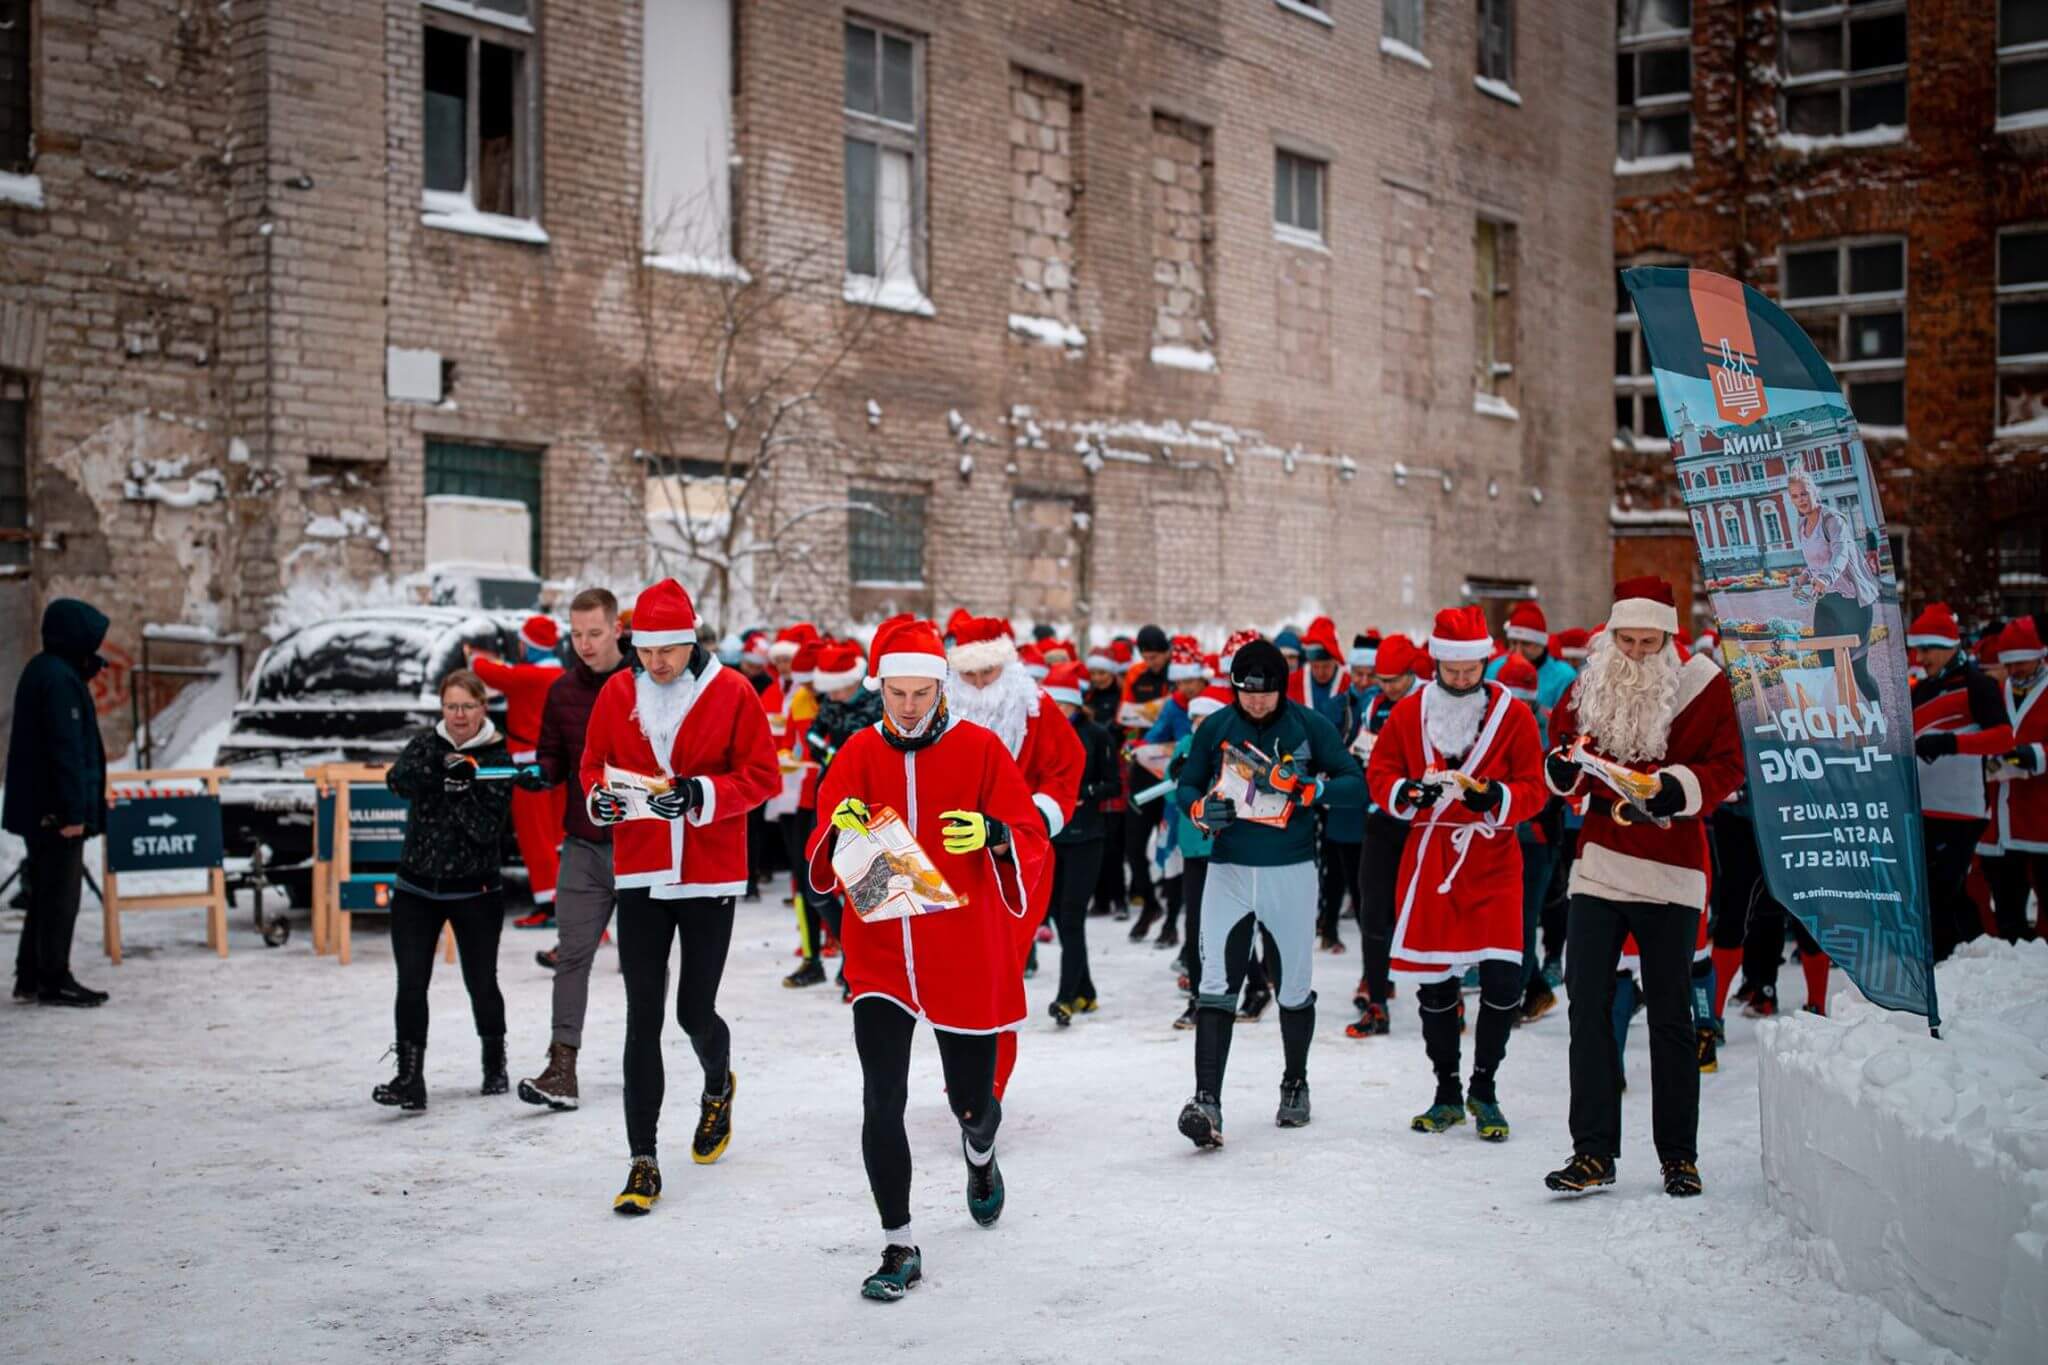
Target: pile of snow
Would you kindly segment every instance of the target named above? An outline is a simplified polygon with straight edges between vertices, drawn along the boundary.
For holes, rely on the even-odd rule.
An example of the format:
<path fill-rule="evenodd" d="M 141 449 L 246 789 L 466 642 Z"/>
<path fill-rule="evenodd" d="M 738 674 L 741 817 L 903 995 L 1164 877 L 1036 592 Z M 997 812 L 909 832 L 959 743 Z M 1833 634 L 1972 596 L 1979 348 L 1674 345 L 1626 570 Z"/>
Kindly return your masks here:
<path fill-rule="evenodd" d="M 1878 1299 L 1888 1312 L 1886 1353 L 1904 1360 L 1913 1335 L 1972 1359 L 2011 1363 L 2048 1360 L 2048 1028 L 2048 942 L 2013 945 L 1980 939 L 1936 970 L 1944 1037 L 1931 1038 L 1920 1019 L 1845 1000 L 1829 1020 L 1806 1016 L 1783 1019 L 1762 1030 L 1759 1087 L 1764 1171 L 1773 1207 L 1818 1241 L 1822 1260 L 1843 1288 Z"/>

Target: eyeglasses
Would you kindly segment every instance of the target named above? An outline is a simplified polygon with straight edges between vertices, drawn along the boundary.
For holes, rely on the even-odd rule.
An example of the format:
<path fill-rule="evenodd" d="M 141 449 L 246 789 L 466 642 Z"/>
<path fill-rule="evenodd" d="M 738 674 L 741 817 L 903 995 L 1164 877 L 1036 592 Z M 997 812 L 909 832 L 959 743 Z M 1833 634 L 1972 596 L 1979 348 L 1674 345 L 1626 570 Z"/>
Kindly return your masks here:
<path fill-rule="evenodd" d="M 460 715 L 480 712 L 485 709 L 482 703 L 455 703 L 443 702 L 444 713 Z"/>

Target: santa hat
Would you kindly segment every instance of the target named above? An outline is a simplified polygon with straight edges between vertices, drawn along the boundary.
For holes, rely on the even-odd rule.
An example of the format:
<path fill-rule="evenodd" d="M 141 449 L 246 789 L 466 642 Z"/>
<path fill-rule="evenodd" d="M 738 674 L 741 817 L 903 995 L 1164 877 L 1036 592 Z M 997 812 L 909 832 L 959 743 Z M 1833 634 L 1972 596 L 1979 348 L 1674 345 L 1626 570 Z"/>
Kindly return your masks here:
<path fill-rule="evenodd" d="M 1397 633 L 1384 637 L 1378 648 L 1374 670 L 1383 677 L 1394 677 L 1418 671 L 1418 662 L 1423 658 L 1414 643 L 1404 634 Z"/>
<path fill-rule="evenodd" d="M 817 640 L 820 636 L 816 627 L 809 622 L 799 622 L 784 628 L 778 632 L 769 650 L 770 659 L 778 664 L 794 659 L 803 644 Z"/>
<path fill-rule="evenodd" d="M 1695 641 L 1695 649 L 1702 654 L 1712 655 L 1718 652 L 1718 645 L 1719 637 L 1718 632 L 1714 627 L 1710 626 L 1701 631 Z"/>
<path fill-rule="evenodd" d="M 1344 655 L 1333 620 L 1326 616 L 1317 616 L 1302 635 L 1302 649 L 1304 662 L 1334 661 L 1341 659 Z"/>
<path fill-rule="evenodd" d="M 946 620 L 943 632 L 943 636 L 946 642 L 951 643 L 957 642 L 961 627 L 975 618 L 963 607 L 956 607 Z"/>
<path fill-rule="evenodd" d="M 696 642 L 697 619 L 693 604 L 684 588 L 674 578 L 666 578 L 646 589 L 638 595 L 633 608 L 633 643 L 636 648 L 652 648 Z"/>
<path fill-rule="evenodd" d="M 1503 632 L 1507 640 L 1514 642 L 1539 644 L 1548 647 L 1549 636 L 1546 618 L 1539 605 L 1531 600 L 1516 605 L 1509 614 Z"/>
<path fill-rule="evenodd" d="M 532 615 L 525 620 L 518 634 L 522 643 L 532 649 L 544 652 L 553 652 L 559 644 L 559 627 L 552 618 L 542 615 Z"/>
<path fill-rule="evenodd" d="M 1013 646 L 1015 655 L 1020 662 L 1025 672 L 1034 679 L 1042 681 L 1048 676 L 1049 668 L 1043 657 L 1043 652 L 1036 642 L 1019 646 Z"/>
<path fill-rule="evenodd" d="M 877 629 L 872 641 L 868 676 L 863 684 L 869 691 L 879 691 L 882 680 L 895 677 L 926 678 L 944 681 L 948 672 L 947 659 L 936 628 L 928 622 L 906 614 L 884 621 Z"/>
<path fill-rule="evenodd" d="M 809 683 L 813 681 L 816 668 L 816 661 L 823 644 L 821 640 L 814 638 L 801 642 L 792 658 L 791 667 L 791 675 L 793 680 L 799 683 Z"/>
<path fill-rule="evenodd" d="M 1680 630 L 1673 589 L 1667 582 L 1653 576 L 1643 576 L 1616 582 L 1614 589 L 1614 601 L 1606 626 L 1612 629 L 1648 629 L 1661 631 L 1675 637 Z"/>
<path fill-rule="evenodd" d="M 1081 656 L 1080 652 L 1071 640 L 1054 638 L 1043 642 L 1040 647 L 1043 654 L 1049 657 L 1052 653 L 1064 653 L 1068 662 L 1078 661 Z"/>
<path fill-rule="evenodd" d="M 1354 636 L 1352 646 L 1347 657 L 1347 663 L 1352 667 L 1376 668 L 1377 654 L 1382 642 L 1376 631 L 1370 631 Z"/>
<path fill-rule="evenodd" d="M 1134 650 L 1131 640 L 1127 637 L 1119 636 L 1112 640 L 1109 651 L 1119 670 L 1129 666 L 1134 660 Z"/>
<path fill-rule="evenodd" d="M 1169 681 L 1174 682 L 1196 679 L 1205 679 L 1208 675 L 1197 640 L 1193 636 L 1181 635 L 1172 638 L 1170 658 L 1167 673 Z"/>
<path fill-rule="evenodd" d="M 952 642 L 948 657 L 954 672 L 967 673 L 1003 666 L 1021 657 L 1009 623 L 999 618 L 964 617 L 957 614 L 948 624 L 948 635 Z"/>
<path fill-rule="evenodd" d="M 1094 649 L 1087 655 L 1083 666 L 1090 672 L 1105 672 L 1114 673 L 1119 671 L 1118 661 L 1105 649 Z"/>
<path fill-rule="evenodd" d="M 1220 665 L 1219 655 L 1211 653 L 1203 656 L 1205 678 L 1212 679 L 1223 675 L 1224 671 Z"/>
<path fill-rule="evenodd" d="M 1931 604 L 1915 617 L 1908 631 L 1906 642 L 1910 647 L 1955 649 L 1960 644 L 1960 629 L 1953 611 L 1944 603 L 1937 602 Z"/>
<path fill-rule="evenodd" d="M 1533 705 L 1537 701 L 1538 677 L 1535 666 L 1527 659 L 1518 653 L 1507 656 L 1495 678 L 1504 686 L 1513 697 Z"/>
<path fill-rule="evenodd" d="M 1556 651 L 1561 658 L 1570 661 L 1582 661 L 1587 657 L 1590 638 L 1590 634 L 1586 629 L 1573 627 L 1560 632 L 1556 635 Z"/>
<path fill-rule="evenodd" d="M 851 641 L 830 641 L 818 645 L 811 685 L 816 692 L 827 693 L 837 691 L 860 682 L 865 671 L 864 662 L 859 647 Z"/>
<path fill-rule="evenodd" d="M 1068 662 L 1052 666 L 1043 682 L 1044 691 L 1056 702 L 1076 706 L 1083 705 L 1086 680 L 1080 664 Z"/>
<path fill-rule="evenodd" d="M 769 662 L 768 649 L 770 641 L 764 631 L 752 631 L 743 638 L 740 657 L 742 662 L 764 664 Z"/>
<path fill-rule="evenodd" d="M 1482 611 L 1476 606 L 1441 609 L 1436 615 L 1428 646 L 1430 655 L 1439 662 L 1465 662 L 1486 660 L 1493 654 L 1493 642 Z"/>
<path fill-rule="evenodd" d="M 1243 646 L 1261 637 L 1257 631 L 1249 629 L 1240 629 L 1228 638 L 1218 656 L 1219 671 L 1227 676 L 1236 655 Z"/>
<path fill-rule="evenodd" d="M 1222 684 L 1213 684 L 1189 702 L 1187 709 L 1191 718 L 1200 719 L 1231 705 L 1234 698 L 1230 688 Z"/>
<path fill-rule="evenodd" d="M 2006 625 L 1998 640 L 1997 662 L 2005 665 L 2043 659 L 2045 650 L 2032 615 L 2018 618 Z"/>

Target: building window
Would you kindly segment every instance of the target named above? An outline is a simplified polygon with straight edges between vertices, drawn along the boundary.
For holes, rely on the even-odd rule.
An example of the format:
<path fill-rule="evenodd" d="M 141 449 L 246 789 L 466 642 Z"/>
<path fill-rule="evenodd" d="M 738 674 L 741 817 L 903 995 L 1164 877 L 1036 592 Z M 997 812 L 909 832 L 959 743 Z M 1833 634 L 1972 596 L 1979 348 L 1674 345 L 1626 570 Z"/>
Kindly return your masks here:
<path fill-rule="evenodd" d="M 1514 0 L 1478 0 L 1478 44 L 1477 79 L 1498 88 L 1493 93 L 1504 91 L 1512 94 L 1514 85 Z"/>
<path fill-rule="evenodd" d="M 1906 291 L 1904 241 L 1896 238 L 1804 245 L 1783 250 L 1780 300 L 1807 333 L 1842 382 L 1852 411 L 1863 426 L 1898 429 L 1905 425 L 1904 388 Z"/>
<path fill-rule="evenodd" d="M 650 265 L 681 272 L 725 276 L 736 275 L 732 226 L 732 173 L 733 12 L 731 0 L 689 0 L 685 3 L 647 3 L 643 8 L 642 86 L 643 248 Z"/>
<path fill-rule="evenodd" d="M 1721 521 L 1723 532 L 1723 543 L 1732 546 L 1747 545 L 1747 536 L 1739 514 L 1732 507 L 1724 506 L 1721 509 Z"/>
<path fill-rule="evenodd" d="M 1850 7 L 1835 0 L 1782 0 L 1781 29 L 1782 98 L 1781 127 L 1795 136 L 1832 137 L 1884 128 L 1904 128 L 1906 121 L 1907 16 L 1905 0 L 1865 0 Z"/>
<path fill-rule="evenodd" d="M 1658 401 L 1650 361 L 1631 298 L 1618 269 L 1616 273 L 1614 402 L 1616 439 L 1626 442 L 1643 441 L 1661 444 L 1669 439 Z M 1634 260 L 1633 266 L 1653 265 L 1683 267 L 1683 259 L 1659 256 Z"/>
<path fill-rule="evenodd" d="M 1406 47 L 1411 53 L 1420 54 L 1423 48 L 1424 0 L 1383 0 L 1383 38 Z"/>
<path fill-rule="evenodd" d="M 0 4 L 0 53 L 0 173 L 28 173 L 31 169 L 34 152 L 32 129 L 30 20 L 33 8 L 26 0 L 12 0 Z"/>
<path fill-rule="evenodd" d="M 863 22 L 848 22 L 844 28 L 845 226 L 849 297 L 925 312 L 924 221 L 921 168 L 923 153 L 921 39 Z"/>
<path fill-rule="evenodd" d="M 2044 557 L 2044 529 L 2041 520 L 2028 518 L 2006 522 L 1999 527 L 1997 535 L 2000 611 L 2008 619 L 2024 615 L 2039 615 L 2048 609 L 2048 570 L 2048 557 Z"/>
<path fill-rule="evenodd" d="M 1998 59 L 1998 129 L 2002 132 L 2048 125 L 2048 7 L 2039 0 L 1999 0 Z"/>
<path fill-rule="evenodd" d="M 539 86 L 530 0 L 430 0 L 425 9 L 422 87 L 423 206 L 436 226 L 475 226 L 460 220 L 481 215 L 504 220 L 535 220 L 539 217 L 538 154 L 534 100 Z"/>
<path fill-rule="evenodd" d="M 1324 191 L 1327 163 L 1283 150 L 1275 153 L 1274 219 L 1276 235 L 1282 239 L 1321 245 L 1324 241 Z"/>
<path fill-rule="evenodd" d="M 1691 154 L 1691 0 L 1622 0 L 1617 50 L 1617 157 L 1623 163 Z"/>
<path fill-rule="evenodd" d="M 425 496 L 450 495 L 523 503 L 529 513 L 528 567 L 537 574 L 542 564 L 542 452 L 535 450 L 436 440 L 428 440 L 425 449 Z"/>
<path fill-rule="evenodd" d="M 1516 315 L 1513 285 L 1516 270 L 1514 226 L 1481 218 L 1475 222 L 1474 255 L 1475 409 L 1493 415 L 1515 417 L 1517 396 L 1515 364 Z"/>
<path fill-rule="evenodd" d="M 1789 543 L 1784 533 L 1783 525 L 1775 501 L 1765 500 L 1756 504 L 1760 521 L 1762 540 L 1765 545 L 1771 547 L 1780 547 Z"/>
<path fill-rule="evenodd" d="M 25 382 L 18 376 L 0 371 L 0 578 L 29 564 L 30 553 L 27 454 L 27 395 Z"/>
<path fill-rule="evenodd" d="M 2048 224 L 2003 230 L 1999 235 L 1997 276 L 1998 322 L 1999 434 L 2048 434 Z"/>
<path fill-rule="evenodd" d="M 901 588 L 922 588 L 926 579 L 924 569 L 926 494 L 891 490 L 854 488 L 850 491 L 848 525 L 849 575 L 854 586 Z"/>

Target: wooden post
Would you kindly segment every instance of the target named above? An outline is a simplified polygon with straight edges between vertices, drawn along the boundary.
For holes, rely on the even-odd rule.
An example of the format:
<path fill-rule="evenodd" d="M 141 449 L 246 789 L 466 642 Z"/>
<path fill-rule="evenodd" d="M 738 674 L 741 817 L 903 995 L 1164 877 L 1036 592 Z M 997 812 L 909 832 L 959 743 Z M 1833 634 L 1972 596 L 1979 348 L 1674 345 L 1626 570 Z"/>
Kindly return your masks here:
<path fill-rule="evenodd" d="M 330 833 L 330 859 L 322 859 L 319 855 L 320 831 L 320 798 L 329 788 L 328 765 L 320 765 L 304 770 L 306 776 L 314 782 L 312 866 L 310 893 L 311 905 L 311 934 L 316 957 L 330 952 L 332 877 L 332 833 Z"/>

